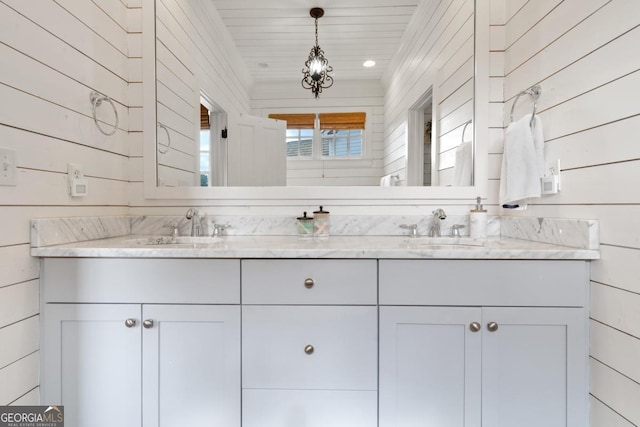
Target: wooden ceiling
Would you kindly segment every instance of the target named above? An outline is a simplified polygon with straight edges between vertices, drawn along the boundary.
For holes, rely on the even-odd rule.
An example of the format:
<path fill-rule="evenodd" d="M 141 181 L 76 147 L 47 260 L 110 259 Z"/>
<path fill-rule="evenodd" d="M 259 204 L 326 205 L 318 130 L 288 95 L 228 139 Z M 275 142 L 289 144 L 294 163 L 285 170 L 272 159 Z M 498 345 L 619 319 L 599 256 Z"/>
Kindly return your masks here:
<path fill-rule="evenodd" d="M 324 51 L 329 63 L 334 68 L 333 77 L 343 79 L 381 79 L 394 54 L 398 50 L 406 27 L 421 0 L 284 0 L 213 0 L 240 53 L 255 81 L 301 79 L 303 66 L 315 41 L 314 19 L 308 14 L 312 7 L 322 7 L 325 11 L 324 16 L 318 20 L 318 31 L 319 45 Z M 374 68 L 363 68 L 362 63 L 369 59 L 377 61 Z"/>

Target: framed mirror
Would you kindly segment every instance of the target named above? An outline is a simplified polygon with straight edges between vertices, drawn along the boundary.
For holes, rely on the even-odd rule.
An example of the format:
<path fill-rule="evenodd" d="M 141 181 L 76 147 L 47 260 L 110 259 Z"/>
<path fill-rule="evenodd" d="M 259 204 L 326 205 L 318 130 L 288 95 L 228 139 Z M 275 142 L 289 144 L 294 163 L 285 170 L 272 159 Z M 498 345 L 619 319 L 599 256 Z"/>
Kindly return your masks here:
<path fill-rule="evenodd" d="M 155 0 L 155 9 L 143 7 L 144 149 L 144 193 L 146 198 L 181 199 L 255 199 L 292 200 L 304 198 L 340 200 L 377 199 L 472 199 L 479 195 L 486 196 L 487 176 L 488 104 L 488 5 L 470 0 L 441 2 L 439 12 L 428 11 L 432 1 L 417 1 L 408 22 L 387 30 L 401 33 L 401 44 L 396 47 L 387 64 L 382 63 L 381 79 L 362 77 L 363 71 L 346 71 L 335 76 L 336 83 L 317 100 L 300 87 L 299 65 L 294 66 L 295 73 L 275 81 L 262 78 L 241 56 L 236 44 L 256 36 L 242 36 L 220 25 L 234 25 L 233 12 L 214 9 L 229 3 L 224 1 L 198 2 L 191 0 Z M 363 142 L 373 157 L 352 159 L 352 163 L 361 163 L 370 175 L 365 185 L 346 178 L 337 179 L 345 185 L 299 184 L 292 186 L 202 186 L 201 161 L 204 144 L 200 143 L 201 108 L 204 104 L 218 120 L 215 135 L 226 126 L 227 113 L 265 118 L 272 114 L 292 113 L 365 112 L 366 118 Z M 162 177 L 167 146 L 172 147 L 183 157 L 181 169 L 192 171 L 192 176 L 167 184 L 170 179 Z M 453 186 L 456 151 L 464 141 L 471 143 L 467 180 Z M 330 62 L 331 35 L 343 24 L 332 23 L 328 12 L 319 23 L 319 40 Z M 180 98 L 179 122 L 167 115 L 171 98 Z M 313 19 L 296 20 L 311 36 L 304 42 L 311 46 L 313 39 Z M 376 2 L 380 13 L 402 7 L 392 0 Z M 381 186 L 383 176 L 394 176 L 400 181 L 388 187 Z M 315 161 L 326 169 L 333 163 L 348 164 L 342 159 Z M 289 106 L 280 94 L 297 92 Z M 175 149 L 181 144 L 201 150 L 188 156 L 185 148 Z M 427 179 L 428 159 L 438 172 Z M 187 51 L 190 45 L 208 53 L 200 56 Z M 254 67 L 278 68 L 275 63 L 258 62 Z M 356 14 L 359 1 L 345 6 Z M 182 91 L 170 82 L 182 79 Z M 271 19 L 279 19 L 277 9 L 271 9 Z M 209 154 L 221 149 L 210 143 Z M 209 169 L 208 184 L 212 183 L 211 174 L 219 172 Z M 286 164 L 294 164 L 301 161 L 287 158 Z M 348 95 L 355 95 L 355 100 L 345 101 Z M 365 98 L 376 99 L 368 105 Z M 336 65 L 340 57 L 335 50 Z M 351 27 L 360 25 L 349 20 Z"/>

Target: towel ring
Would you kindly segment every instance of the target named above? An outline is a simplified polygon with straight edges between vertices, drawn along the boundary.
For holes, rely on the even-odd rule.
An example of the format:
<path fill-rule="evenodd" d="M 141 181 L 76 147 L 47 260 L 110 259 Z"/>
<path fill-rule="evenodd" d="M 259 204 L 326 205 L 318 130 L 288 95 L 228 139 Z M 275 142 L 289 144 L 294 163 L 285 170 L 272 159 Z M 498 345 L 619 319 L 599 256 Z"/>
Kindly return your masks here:
<path fill-rule="evenodd" d="M 165 146 L 165 144 L 160 144 L 160 142 L 157 142 L 157 148 L 159 153 L 162 154 L 166 154 L 169 150 L 171 146 L 171 137 L 167 127 L 163 124 L 159 122 L 158 122 L 157 126 L 162 129 L 164 129 L 165 133 L 166 133 L 168 142 Z M 160 148 L 162 147 L 166 147 L 164 150 Z"/>
<path fill-rule="evenodd" d="M 510 115 L 510 120 L 511 124 L 514 120 L 513 118 L 515 107 L 520 96 L 525 95 L 529 95 L 533 102 L 533 110 L 530 125 L 533 125 L 534 120 L 537 108 L 537 100 L 539 99 L 542 90 L 540 85 L 535 85 L 531 87 L 518 93 L 516 97 L 513 102 Z"/>
<path fill-rule="evenodd" d="M 465 123 L 465 124 L 462 131 L 462 134 L 461 139 L 462 137 L 461 143 L 463 143 L 465 142 L 464 138 L 467 127 L 472 123 L 472 120 L 470 120 Z"/>
<path fill-rule="evenodd" d="M 90 95 L 90 100 L 92 104 L 92 112 L 94 121 L 97 127 L 101 133 L 107 136 L 111 136 L 117 131 L 119 120 L 117 110 L 112 100 L 107 96 L 93 90 Z M 110 131 L 106 131 L 101 127 L 97 118 L 96 109 L 101 105 L 103 101 L 107 101 L 111 106 L 113 110 L 115 117 L 115 123 Z"/>

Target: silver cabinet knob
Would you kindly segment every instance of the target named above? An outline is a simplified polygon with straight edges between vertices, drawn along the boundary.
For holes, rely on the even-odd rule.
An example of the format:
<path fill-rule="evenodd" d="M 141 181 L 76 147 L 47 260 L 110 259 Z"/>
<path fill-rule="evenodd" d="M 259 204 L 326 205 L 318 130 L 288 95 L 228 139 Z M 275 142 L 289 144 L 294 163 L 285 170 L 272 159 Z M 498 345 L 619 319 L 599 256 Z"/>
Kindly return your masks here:
<path fill-rule="evenodd" d="M 145 321 L 144 319 L 143 326 L 144 328 L 149 329 L 153 327 L 154 325 L 154 321 L 151 319 L 146 319 Z"/>
<path fill-rule="evenodd" d="M 131 328 L 135 326 L 137 322 L 136 323 L 136 319 L 130 318 L 129 318 L 125 320 L 125 325 L 127 328 Z"/>
<path fill-rule="evenodd" d="M 495 322 L 490 322 L 487 324 L 487 328 L 490 332 L 494 332 L 498 330 L 498 324 Z"/>
<path fill-rule="evenodd" d="M 469 329 L 473 332 L 477 332 L 481 330 L 481 324 L 478 322 L 473 322 L 469 325 Z"/>
<path fill-rule="evenodd" d="M 314 353 L 314 349 L 313 345 L 306 345 L 304 349 L 304 350 L 307 355 L 310 355 Z"/>
<path fill-rule="evenodd" d="M 304 286 L 308 289 L 311 289 L 314 285 L 314 280 L 310 278 L 306 278 L 304 282 Z"/>

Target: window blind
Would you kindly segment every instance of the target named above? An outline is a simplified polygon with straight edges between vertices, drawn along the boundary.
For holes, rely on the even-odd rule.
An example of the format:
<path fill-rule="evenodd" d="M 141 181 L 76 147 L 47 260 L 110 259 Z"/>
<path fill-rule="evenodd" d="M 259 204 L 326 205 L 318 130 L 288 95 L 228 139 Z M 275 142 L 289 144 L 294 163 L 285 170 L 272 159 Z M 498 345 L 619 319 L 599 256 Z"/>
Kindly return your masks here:
<path fill-rule="evenodd" d="M 284 120 L 287 122 L 287 129 L 313 129 L 315 120 L 315 114 L 270 114 L 269 117 L 271 119 Z"/>
<path fill-rule="evenodd" d="M 204 105 L 200 104 L 200 109 L 201 115 L 200 120 L 201 118 L 200 128 L 203 129 L 210 129 L 209 111 Z"/>
<path fill-rule="evenodd" d="M 319 113 L 320 125 L 320 129 L 337 129 L 341 130 L 358 129 L 365 129 L 366 113 L 362 112 L 350 112 L 346 113 Z"/>

